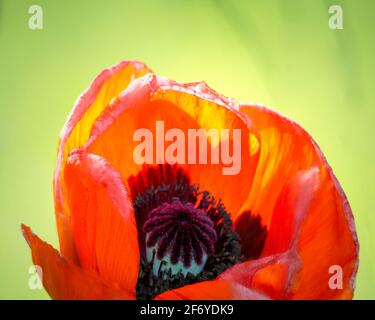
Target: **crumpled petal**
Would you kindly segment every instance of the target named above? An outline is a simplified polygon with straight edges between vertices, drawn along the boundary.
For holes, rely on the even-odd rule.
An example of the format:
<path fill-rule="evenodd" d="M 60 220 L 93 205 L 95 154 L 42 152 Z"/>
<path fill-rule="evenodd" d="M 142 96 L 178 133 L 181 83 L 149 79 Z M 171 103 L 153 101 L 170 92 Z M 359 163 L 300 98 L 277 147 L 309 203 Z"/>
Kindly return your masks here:
<path fill-rule="evenodd" d="M 297 251 L 297 243 L 301 226 L 310 208 L 311 203 L 319 184 L 319 172 L 318 168 L 315 167 L 298 173 L 288 181 L 281 193 L 275 207 L 268 233 L 264 249 L 262 254 L 264 258 L 246 261 L 231 268 L 218 277 L 219 278 L 238 282 L 247 287 L 255 289 L 266 294 L 274 299 L 283 299 L 290 298 L 292 287 L 296 282 L 298 273 L 301 267 Z"/>
<path fill-rule="evenodd" d="M 121 174 L 125 182 L 130 176 L 134 176 L 143 168 L 134 160 L 134 151 L 139 142 L 134 140 L 133 136 L 137 129 L 146 129 L 152 131 L 152 136 L 156 141 L 156 121 L 163 121 L 165 134 L 169 129 L 181 129 L 186 140 L 189 136 L 188 129 L 217 129 L 220 134 L 222 129 L 229 130 L 229 138 L 233 137 L 234 129 L 238 129 L 241 134 L 240 156 L 237 162 L 240 171 L 225 175 L 222 171 L 233 166 L 222 162 L 213 165 L 208 157 L 208 164 L 194 164 L 182 165 L 190 174 L 192 183 L 200 184 L 201 190 L 209 190 L 217 199 L 221 198 L 229 211 L 234 212 L 238 210 L 249 193 L 259 154 L 257 136 L 248 119 L 225 104 L 225 100 L 220 95 L 215 96 L 212 90 L 206 89 L 204 84 L 180 84 L 155 75 L 150 74 L 134 81 L 121 95 L 120 98 L 97 119 L 93 127 L 89 141 L 85 146 L 88 152 L 98 154 L 107 159 Z M 165 163 L 164 152 L 170 143 L 166 142 L 163 146 L 153 141 L 153 161 Z M 231 152 L 234 140 L 220 137 L 210 140 L 210 147 L 222 149 L 224 141 L 228 141 Z M 189 162 L 187 150 L 185 156 L 185 163 Z M 186 143 L 184 148 L 188 148 Z"/>
<path fill-rule="evenodd" d="M 73 238 L 81 266 L 92 271 L 105 280 L 117 284 L 131 294 L 135 294 L 135 288 L 138 276 L 139 266 L 139 257 L 138 236 L 135 218 L 131 201 L 119 175 L 107 161 L 96 155 L 87 154 L 79 150 L 72 152 L 68 158 L 64 173 L 65 185 L 66 189 L 64 193 L 68 208 L 71 213 Z"/>
<path fill-rule="evenodd" d="M 287 251 L 292 248 L 295 248 L 297 242 L 300 235 L 300 229 L 310 209 L 311 204 L 320 183 L 319 178 L 319 169 L 313 166 L 311 169 L 299 172 L 287 182 L 280 194 L 275 206 L 270 224 L 264 249 L 261 255 L 266 256 Z"/>
<path fill-rule="evenodd" d="M 358 242 L 351 210 L 344 193 L 331 170 L 318 146 L 306 132 L 296 124 L 276 113 L 263 107 L 247 105 L 240 105 L 239 110 L 250 117 L 255 127 L 259 130 L 261 147 L 259 162 L 251 192 L 243 207 L 243 211 L 248 211 L 260 216 L 264 225 L 268 227 L 268 239 L 265 245 L 263 256 L 275 254 L 294 246 L 301 264 L 301 269 L 298 273 L 297 278 L 289 292 L 291 298 L 298 299 L 330 299 L 351 298 L 353 294 L 355 277 L 358 265 Z M 303 195 L 306 186 L 301 186 L 300 191 L 286 191 L 291 180 L 299 173 L 313 168 L 318 168 L 318 185 L 314 190 L 310 203 L 303 216 L 296 211 L 292 213 L 285 209 L 293 202 L 298 203 L 298 199 L 305 200 L 309 198 Z M 332 275 L 330 271 L 332 266 L 338 266 L 343 270 L 342 289 L 332 289 L 329 284 Z"/>
<path fill-rule="evenodd" d="M 66 207 L 63 196 L 62 177 L 62 173 L 66 159 L 70 151 L 83 145 L 88 138 L 93 124 L 95 120 L 103 111 L 111 101 L 117 99 L 118 95 L 128 86 L 130 82 L 139 77 L 151 72 L 149 68 L 141 62 L 133 61 L 123 61 L 113 67 L 103 70 L 77 100 L 71 113 L 68 118 L 60 135 L 58 150 L 58 163 L 55 171 L 54 182 L 55 210 L 60 244 L 60 248 L 63 254 L 76 262 L 77 258 L 72 237 L 70 214 Z"/>
<path fill-rule="evenodd" d="M 237 283 L 253 290 L 257 290 L 258 292 L 266 295 L 273 299 L 284 299 L 288 298 L 291 286 L 295 280 L 296 275 L 300 268 L 300 264 L 295 251 L 291 250 L 284 253 L 253 260 L 249 260 L 245 262 L 237 264 L 219 275 L 218 279 Z"/>
<path fill-rule="evenodd" d="M 212 281 L 207 281 L 201 282 L 165 292 L 155 297 L 155 300 L 268 300 L 268 297 L 255 291 L 233 282 L 221 280 L 214 280 Z"/>
<path fill-rule="evenodd" d="M 131 299 L 135 299 L 135 296 L 108 283 L 98 277 L 94 274 L 83 270 L 79 267 L 75 265 L 63 256 L 50 245 L 40 239 L 33 233 L 29 227 L 22 225 L 22 229 L 24 236 L 30 247 L 32 252 L 33 263 L 41 268 L 42 272 L 41 279 L 44 287 L 52 299 L 63 300 L 96 300 L 123 299 L 127 300 Z"/>

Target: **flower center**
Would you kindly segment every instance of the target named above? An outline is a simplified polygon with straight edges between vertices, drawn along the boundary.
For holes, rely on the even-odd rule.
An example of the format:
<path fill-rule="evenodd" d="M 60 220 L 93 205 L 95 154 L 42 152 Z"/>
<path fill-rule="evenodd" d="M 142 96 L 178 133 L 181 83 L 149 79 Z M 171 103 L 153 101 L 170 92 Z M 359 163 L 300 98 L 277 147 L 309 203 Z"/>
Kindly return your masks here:
<path fill-rule="evenodd" d="M 242 260 L 240 238 L 235 230 L 229 215 L 223 203 L 215 198 L 206 190 L 200 191 L 198 185 L 192 183 L 182 168 L 177 166 L 161 165 L 157 167 L 146 167 L 136 176 L 132 176 L 128 181 L 131 187 L 134 210 L 138 230 L 139 246 L 141 254 L 136 293 L 138 299 L 151 299 L 164 292 L 198 282 L 215 279 L 227 269 Z"/>
<path fill-rule="evenodd" d="M 193 203 L 188 203 L 184 204 L 177 200 L 170 203 L 164 203 L 151 211 L 143 227 L 146 237 L 146 253 L 147 261 L 153 264 L 153 271 L 154 275 L 158 275 L 159 271 L 170 270 L 172 275 L 178 274 L 180 271 L 185 277 L 189 272 L 193 275 L 198 275 L 203 269 L 209 255 L 213 254 L 215 249 L 214 245 L 217 239 L 217 235 L 212 221 L 203 210 L 194 207 Z"/>

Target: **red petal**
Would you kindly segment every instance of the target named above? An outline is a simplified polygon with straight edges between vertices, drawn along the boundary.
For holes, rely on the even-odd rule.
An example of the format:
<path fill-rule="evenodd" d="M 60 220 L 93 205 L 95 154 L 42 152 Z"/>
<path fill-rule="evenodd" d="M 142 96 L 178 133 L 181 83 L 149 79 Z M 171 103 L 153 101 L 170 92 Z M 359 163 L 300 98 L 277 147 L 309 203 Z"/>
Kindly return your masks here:
<path fill-rule="evenodd" d="M 127 87 L 132 80 L 151 72 L 151 70 L 142 63 L 134 61 L 124 61 L 111 68 L 103 70 L 95 79 L 82 95 L 77 100 L 74 107 L 65 124 L 60 136 L 60 140 L 58 152 L 58 161 L 54 179 L 55 209 L 61 250 L 64 255 L 76 261 L 76 255 L 72 238 L 72 234 L 70 216 L 63 198 L 61 183 L 61 177 L 63 166 L 70 151 L 83 145 L 88 138 L 93 124 L 95 120 L 108 105 L 112 100 L 117 98 L 120 93 Z"/>
<path fill-rule="evenodd" d="M 86 145 L 88 152 L 101 155 L 114 165 L 125 181 L 131 176 L 134 176 L 143 168 L 133 160 L 133 152 L 139 143 L 133 140 L 133 135 L 137 129 L 147 129 L 152 132 L 152 136 L 156 139 L 155 121 L 164 121 L 164 131 L 171 129 L 181 129 L 186 137 L 188 137 L 187 129 L 230 129 L 229 137 L 232 137 L 233 129 L 239 129 L 242 134 L 241 139 L 241 163 L 240 172 L 235 175 L 223 175 L 223 168 L 228 167 L 221 162 L 215 165 L 205 164 L 192 164 L 184 166 L 190 174 L 192 183 L 200 184 L 202 190 L 208 190 L 217 198 L 221 198 L 229 211 L 236 212 L 248 194 L 252 181 L 252 176 L 257 163 L 258 147 L 256 134 L 247 120 L 237 112 L 229 108 L 222 97 L 209 90 L 202 84 L 181 84 L 153 75 L 148 75 L 133 82 L 116 103 L 105 111 L 96 122 L 93 128 L 91 137 Z M 211 141 L 211 146 L 222 146 L 223 138 L 216 141 Z M 154 145 L 153 159 L 155 162 L 157 157 Z M 165 143 L 164 148 L 160 148 L 163 154 L 169 143 Z M 234 140 L 230 140 L 231 148 Z M 161 163 L 166 163 L 161 158 Z"/>
<path fill-rule="evenodd" d="M 296 274 L 300 267 L 298 259 L 293 251 L 288 251 L 288 252 L 267 257 L 255 260 L 250 260 L 236 265 L 227 270 L 218 277 L 218 279 L 237 283 L 251 289 L 255 290 L 272 298 L 273 299 L 283 299 L 288 298 L 291 285 L 294 283 Z"/>
<path fill-rule="evenodd" d="M 290 297 L 292 287 L 296 282 L 296 278 L 297 274 L 300 270 L 300 265 L 298 260 L 296 244 L 302 222 L 309 210 L 312 199 L 319 183 L 318 168 L 311 169 L 298 173 L 288 182 L 282 191 L 276 204 L 267 236 L 266 243 L 262 253 L 265 258 L 255 260 L 251 260 L 237 265 L 228 270 L 218 278 L 239 282 L 241 284 L 250 288 L 254 288 L 266 294 L 274 299 L 285 299 Z"/>
<path fill-rule="evenodd" d="M 254 290 L 249 289 L 241 285 L 227 281 L 219 280 L 215 280 L 213 281 L 206 281 L 182 287 L 177 289 L 171 290 L 159 295 L 154 299 L 159 300 L 265 300 L 269 299 L 268 297 L 259 293 Z"/>
<path fill-rule="evenodd" d="M 315 167 L 308 170 L 299 172 L 287 182 L 280 194 L 275 206 L 268 232 L 266 243 L 262 255 L 265 256 L 283 252 L 295 247 L 297 242 L 302 224 L 310 209 L 311 203 L 319 184 L 319 169 Z"/>
<path fill-rule="evenodd" d="M 79 260 L 83 268 L 93 270 L 101 277 L 109 282 L 118 283 L 121 287 L 134 294 L 139 271 L 139 259 L 138 238 L 136 224 L 132 206 L 126 190 L 119 175 L 105 160 L 98 156 L 74 151 L 69 157 L 64 172 L 66 187 L 65 197 L 72 216 L 72 229 Z"/>
<path fill-rule="evenodd" d="M 42 272 L 41 279 L 46 290 L 53 299 L 72 300 L 101 299 L 134 299 L 135 297 L 129 293 L 107 283 L 93 274 L 86 272 L 72 263 L 56 251 L 52 246 L 41 240 L 33 233 L 29 227 L 22 225 L 22 230 L 25 238 L 31 248 L 33 263 L 41 268 Z"/>
<path fill-rule="evenodd" d="M 331 170 L 318 146 L 306 132 L 296 124 L 274 112 L 262 107 L 241 105 L 240 111 L 248 115 L 260 132 L 261 140 L 261 153 L 251 192 L 243 208 L 261 216 L 263 221 L 269 228 L 267 243 L 263 255 L 279 252 L 290 246 L 295 246 L 300 259 L 302 267 L 293 286 L 290 291 L 292 298 L 301 299 L 325 299 L 348 298 L 352 297 L 354 288 L 354 281 L 357 270 L 358 260 L 358 243 L 352 213 L 344 193 Z M 310 200 L 304 193 L 314 184 L 307 183 L 299 189 L 290 188 L 290 180 L 303 170 L 314 170 L 313 167 L 317 167 L 319 183 Z M 343 271 L 343 289 L 333 289 L 329 288 L 330 272 L 330 266 L 339 265 Z M 307 212 L 301 215 L 302 210 L 298 210 L 299 204 L 299 199 L 303 200 Z M 294 211 L 289 210 L 294 201 L 295 205 Z"/>

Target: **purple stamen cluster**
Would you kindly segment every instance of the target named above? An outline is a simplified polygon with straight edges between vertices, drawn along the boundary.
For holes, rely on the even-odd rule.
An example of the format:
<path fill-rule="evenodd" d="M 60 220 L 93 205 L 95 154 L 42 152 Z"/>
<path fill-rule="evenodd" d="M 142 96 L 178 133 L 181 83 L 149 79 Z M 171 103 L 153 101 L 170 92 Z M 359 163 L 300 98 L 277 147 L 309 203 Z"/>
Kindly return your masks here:
<path fill-rule="evenodd" d="M 149 248 L 155 246 L 156 256 L 160 260 L 168 254 L 173 265 L 182 260 L 184 267 L 190 267 L 193 259 L 198 265 L 202 263 L 204 254 L 209 255 L 214 253 L 217 236 L 213 222 L 203 210 L 194 207 L 192 203 L 183 204 L 182 202 L 176 200 L 171 203 L 164 203 L 150 212 L 143 226 L 143 230 L 147 236 L 145 245 Z"/>

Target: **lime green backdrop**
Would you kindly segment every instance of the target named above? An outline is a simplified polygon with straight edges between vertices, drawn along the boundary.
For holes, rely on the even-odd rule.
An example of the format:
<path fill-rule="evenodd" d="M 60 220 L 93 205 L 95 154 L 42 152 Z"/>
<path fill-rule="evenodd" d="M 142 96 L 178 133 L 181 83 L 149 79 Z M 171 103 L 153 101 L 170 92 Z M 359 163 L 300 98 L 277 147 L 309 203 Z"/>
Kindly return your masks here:
<path fill-rule="evenodd" d="M 183 82 L 203 80 L 219 92 L 242 101 L 252 101 L 268 105 L 294 119 L 311 133 L 323 150 L 348 196 L 354 213 L 361 247 L 356 299 L 375 299 L 375 159 L 373 126 L 375 118 L 374 58 L 375 54 L 375 1 L 369 0 L 305 0 L 211 1 L 207 0 L 173 1 L 118 1 L 0 0 L 0 298 L 40 299 L 48 297 L 44 290 L 32 290 L 28 288 L 30 253 L 19 229 L 20 222 L 28 224 L 43 238 L 57 246 L 57 238 L 53 211 L 52 176 L 55 164 L 57 136 L 76 98 L 100 70 L 124 59 L 137 59 L 145 62 L 158 74 Z M 31 31 L 28 26 L 28 8 L 33 4 L 40 4 L 44 11 L 44 29 L 39 31 Z M 332 4 L 342 5 L 344 12 L 344 30 L 332 30 L 328 28 L 328 7 Z"/>

